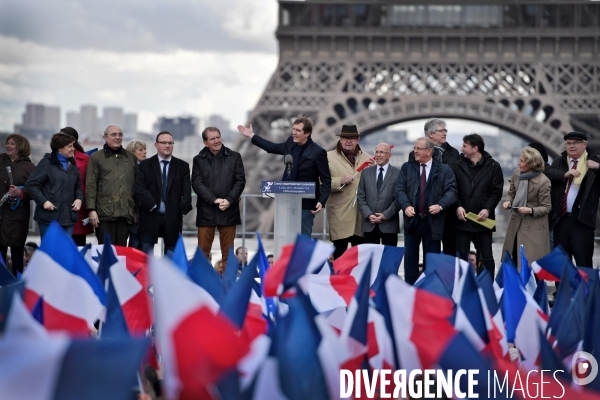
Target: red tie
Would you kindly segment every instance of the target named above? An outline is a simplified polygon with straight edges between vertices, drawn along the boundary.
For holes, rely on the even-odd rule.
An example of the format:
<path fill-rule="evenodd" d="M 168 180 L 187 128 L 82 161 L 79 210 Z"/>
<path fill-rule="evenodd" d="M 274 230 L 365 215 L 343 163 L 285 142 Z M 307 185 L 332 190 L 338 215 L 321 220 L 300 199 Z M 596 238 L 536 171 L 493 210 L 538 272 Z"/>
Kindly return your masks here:
<path fill-rule="evenodd" d="M 420 194 L 419 213 L 422 217 L 426 215 L 425 200 L 426 176 L 426 164 L 421 164 L 422 168 L 422 172 L 420 178 Z"/>
<path fill-rule="evenodd" d="M 567 201 L 568 193 L 570 189 L 570 187 L 573 181 L 573 177 L 570 177 L 564 194 L 562 203 L 561 216 L 565 215 L 567 211 Z M 573 160 L 573 165 L 571 169 L 576 169 L 577 167 L 578 160 Z"/>

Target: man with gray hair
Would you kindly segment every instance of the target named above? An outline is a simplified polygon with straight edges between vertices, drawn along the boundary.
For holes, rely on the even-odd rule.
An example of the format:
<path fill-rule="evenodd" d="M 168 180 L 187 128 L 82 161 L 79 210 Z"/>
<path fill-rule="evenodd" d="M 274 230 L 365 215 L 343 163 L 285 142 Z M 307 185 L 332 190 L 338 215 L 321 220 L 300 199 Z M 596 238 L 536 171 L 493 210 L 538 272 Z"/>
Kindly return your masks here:
<path fill-rule="evenodd" d="M 444 120 L 437 118 L 431 118 L 425 123 L 424 128 L 425 137 L 428 137 L 433 143 L 434 147 L 433 154 L 433 158 L 437 161 L 449 166 L 459 161 L 460 155 L 458 150 L 447 143 L 447 135 L 448 131 Z M 442 238 L 443 250 L 444 253 L 452 256 L 456 256 L 457 250 L 455 234 L 453 227 L 454 223 L 455 208 L 451 210 L 447 210 L 444 233 Z M 414 160 L 414 152 L 409 153 L 409 160 Z"/>
<path fill-rule="evenodd" d="M 422 137 L 415 142 L 414 151 L 414 160 L 410 160 L 403 165 L 398 176 L 394 192 L 394 198 L 397 204 L 404 212 L 404 227 L 406 252 L 404 257 L 405 281 L 411 285 L 415 283 L 419 275 L 419 245 L 423 243 L 424 265 L 426 269 L 425 253 L 441 253 L 441 241 L 444 228 L 446 210 L 456 201 L 456 181 L 450 167 L 433 159 L 434 144 L 430 138 Z"/>
<path fill-rule="evenodd" d="M 86 185 L 85 198 L 90 224 L 94 226 L 99 245 L 104 243 L 105 232 L 108 232 L 112 244 L 126 247 L 130 227 L 136 214 L 134 197 L 137 172 L 137 158 L 134 153 L 122 147 L 123 133 L 120 127 L 111 124 L 105 129 L 103 137 L 105 141 L 104 147 L 90 156 L 86 174 Z"/>

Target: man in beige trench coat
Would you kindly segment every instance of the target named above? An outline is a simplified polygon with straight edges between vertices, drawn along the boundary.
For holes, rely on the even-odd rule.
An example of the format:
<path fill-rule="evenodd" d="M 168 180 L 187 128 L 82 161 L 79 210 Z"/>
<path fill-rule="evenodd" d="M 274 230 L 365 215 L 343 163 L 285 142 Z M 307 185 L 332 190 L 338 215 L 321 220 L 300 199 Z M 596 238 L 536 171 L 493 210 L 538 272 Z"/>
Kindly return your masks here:
<path fill-rule="evenodd" d="M 343 125 L 340 134 L 340 138 L 335 149 L 327 153 L 328 161 L 332 179 L 331 190 L 327 206 L 327 214 L 329 226 L 330 238 L 335 247 L 334 260 L 339 257 L 346 251 L 349 243 L 353 246 L 363 243 L 363 236 L 361 228 L 361 220 L 356 202 L 356 196 L 361 173 L 356 170 L 365 162 L 373 160 L 369 154 L 363 151 L 357 143 L 360 136 L 356 125 Z"/>

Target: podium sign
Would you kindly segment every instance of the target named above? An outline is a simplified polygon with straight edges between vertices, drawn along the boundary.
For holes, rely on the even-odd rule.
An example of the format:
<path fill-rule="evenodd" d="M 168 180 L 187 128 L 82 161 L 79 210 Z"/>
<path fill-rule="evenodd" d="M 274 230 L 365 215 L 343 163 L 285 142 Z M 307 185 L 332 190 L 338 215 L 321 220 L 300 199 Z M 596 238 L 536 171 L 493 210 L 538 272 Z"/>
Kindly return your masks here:
<path fill-rule="evenodd" d="M 300 198 L 314 198 L 315 194 L 315 182 L 307 182 L 285 181 L 261 181 L 261 190 L 263 194 L 263 197 L 270 197 L 265 194 L 292 194 L 301 195 Z"/>
<path fill-rule="evenodd" d="M 316 183 L 312 182 L 280 181 L 261 181 L 261 191 L 264 197 L 275 198 L 274 245 L 274 257 L 278 258 L 284 245 L 294 243 L 297 237 L 301 232 L 301 227 L 302 207 L 301 202 L 302 198 L 315 198 Z"/>

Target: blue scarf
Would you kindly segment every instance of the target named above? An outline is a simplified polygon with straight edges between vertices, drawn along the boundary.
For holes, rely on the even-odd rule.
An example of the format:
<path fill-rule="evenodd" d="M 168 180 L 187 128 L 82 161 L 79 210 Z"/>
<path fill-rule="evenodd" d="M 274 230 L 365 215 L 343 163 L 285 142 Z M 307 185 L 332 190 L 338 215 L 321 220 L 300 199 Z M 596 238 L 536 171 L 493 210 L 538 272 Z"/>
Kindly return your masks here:
<path fill-rule="evenodd" d="M 68 158 L 60 153 L 56 153 L 58 161 L 61 163 L 65 170 L 68 170 Z"/>

